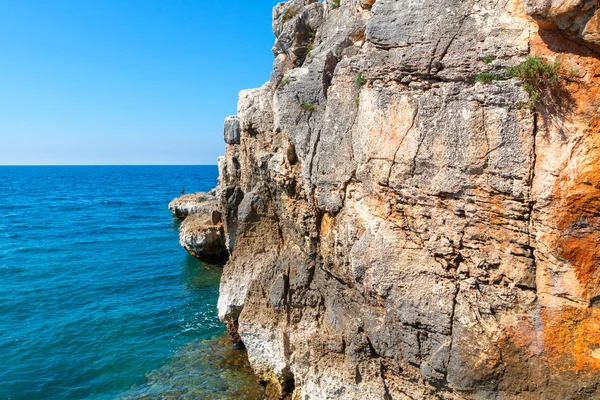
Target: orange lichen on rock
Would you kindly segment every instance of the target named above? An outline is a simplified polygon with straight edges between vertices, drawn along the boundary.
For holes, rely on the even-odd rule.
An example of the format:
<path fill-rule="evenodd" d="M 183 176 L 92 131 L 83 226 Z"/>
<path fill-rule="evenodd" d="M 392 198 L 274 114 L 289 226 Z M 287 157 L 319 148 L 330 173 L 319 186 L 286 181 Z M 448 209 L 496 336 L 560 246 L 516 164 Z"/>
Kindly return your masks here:
<path fill-rule="evenodd" d="M 561 206 L 556 225 L 559 233 L 556 244 L 557 251 L 560 257 L 568 262 L 575 272 L 580 284 L 585 288 L 585 294 L 588 300 L 599 293 L 600 289 L 600 135 L 597 118 L 593 117 L 579 144 L 575 146 L 571 161 L 576 161 L 573 165 L 567 167 L 564 175 L 558 179 L 555 189 L 555 194 Z M 597 89 L 592 92 L 597 94 Z"/>
<path fill-rule="evenodd" d="M 562 238 L 558 243 L 561 258 L 568 260 L 570 265 L 574 268 L 578 279 L 587 289 L 588 297 L 595 296 L 600 284 L 600 280 L 598 262 L 600 259 L 600 241 L 597 233 L 589 233 L 582 236 L 574 237 L 571 236 Z"/>
<path fill-rule="evenodd" d="M 598 374 L 600 370 L 600 309 L 595 308 L 595 299 L 600 293 L 600 126 L 597 113 L 600 109 L 600 61 L 597 54 L 564 38 L 560 32 L 541 31 L 532 38 L 532 53 L 552 61 L 560 57 L 566 76 L 562 78 L 565 100 L 569 106 L 539 110 L 541 119 L 538 133 L 537 150 L 539 166 L 537 179 L 541 182 L 555 181 L 550 195 L 545 197 L 537 217 L 540 233 L 538 238 L 557 261 L 540 263 L 537 267 L 543 269 L 542 274 L 538 274 L 538 292 L 548 294 L 557 301 L 545 300 L 540 311 L 543 337 L 543 356 L 547 364 L 558 373 L 575 372 L 581 376 Z M 560 300 L 567 298 L 573 306 L 564 305 Z M 563 304 L 559 308 L 552 304 Z"/>
<path fill-rule="evenodd" d="M 514 316 L 508 316 L 502 321 L 504 328 L 504 334 L 498 343 L 505 353 L 510 348 L 519 349 L 519 354 L 521 358 L 526 360 L 534 356 L 538 356 L 542 354 L 543 330 L 537 328 L 540 325 L 539 318 L 529 315 L 522 315 Z"/>
<path fill-rule="evenodd" d="M 597 374 L 600 369 L 600 309 L 594 308 L 587 309 L 569 308 L 564 308 L 559 310 L 543 309 L 541 315 L 543 324 L 545 357 L 548 364 L 558 371 L 575 371 L 585 374 Z"/>
<path fill-rule="evenodd" d="M 562 136 L 565 143 L 569 142 L 573 143 L 570 154 L 559 172 L 552 194 L 555 211 L 553 216 L 554 234 L 553 243 L 549 243 L 559 257 L 568 262 L 585 292 L 583 300 L 588 300 L 600 293 L 600 132 L 597 113 L 600 108 L 600 81 L 596 72 L 600 69 L 600 61 L 595 53 L 566 39 L 558 32 L 541 31 L 532 40 L 532 52 L 552 60 L 561 57 L 564 68 L 570 70 L 573 79 L 563 85 L 571 103 L 565 113 L 552 116 L 561 122 L 557 125 L 547 124 L 542 134 L 552 136 L 548 129 L 559 132 L 554 137 Z M 548 118 L 553 110 L 541 110 L 541 118 Z"/>
<path fill-rule="evenodd" d="M 517 17 L 526 18 L 527 16 L 524 2 L 521 0 L 512 0 L 508 2 L 507 3 L 506 8 L 507 10 L 512 16 Z"/>

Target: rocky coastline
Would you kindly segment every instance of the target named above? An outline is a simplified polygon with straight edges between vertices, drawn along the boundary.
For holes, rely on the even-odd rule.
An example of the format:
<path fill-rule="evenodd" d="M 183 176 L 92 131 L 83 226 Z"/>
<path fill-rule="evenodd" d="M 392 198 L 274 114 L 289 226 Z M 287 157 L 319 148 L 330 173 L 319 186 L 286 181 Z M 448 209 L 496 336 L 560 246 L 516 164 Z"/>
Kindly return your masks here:
<path fill-rule="evenodd" d="M 291 0 L 274 7 L 275 61 L 271 79 L 263 87 L 240 92 L 237 116 L 225 119 L 226 154 L 219 161 L 219 185 L 211 193 L 182 196 L 168 205 L 181 224 L 181 244 L 197 258 L 225 262 L 217 309 L 233 340 L 245 344 L 249 360 L 269 399 L 600 399 L 600 157 L 600 3 L 596 0 L 509 0 L 491 3 L 474 0 L 343 0 L 339 1 Z"/>

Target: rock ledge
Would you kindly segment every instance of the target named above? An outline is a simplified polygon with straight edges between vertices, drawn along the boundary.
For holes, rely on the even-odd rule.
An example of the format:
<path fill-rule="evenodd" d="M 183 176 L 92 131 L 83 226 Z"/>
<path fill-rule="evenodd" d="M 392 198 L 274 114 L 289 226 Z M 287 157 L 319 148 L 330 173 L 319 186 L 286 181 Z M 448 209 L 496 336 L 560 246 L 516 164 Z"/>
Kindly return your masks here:
<path fill-rule="evenodd" d="M 193 256 L 207 262 L 222 264 L 227 261 L 229 254 L 226 245 L 223 223 L 222 214 L 219 201 L 214 192 L 183 195 L 175 199 L 169 204 L 169 208 L 175 217 L 183 220 L 180 229 L 180 244 Z"/>

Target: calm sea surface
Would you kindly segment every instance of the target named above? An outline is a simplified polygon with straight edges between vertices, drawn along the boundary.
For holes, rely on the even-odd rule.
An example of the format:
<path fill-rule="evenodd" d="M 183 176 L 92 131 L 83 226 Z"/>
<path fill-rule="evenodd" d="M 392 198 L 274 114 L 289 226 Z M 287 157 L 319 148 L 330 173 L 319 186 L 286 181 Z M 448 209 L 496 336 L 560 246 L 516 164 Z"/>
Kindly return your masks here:
<path fill-rule="evenodd" d="M 178 223 L 172 217 L 166 205 L 185 187 L 187 192 L 206 191 L 216 186 L 217 170 L 215 166 L 160 166 L 154 167 L 0 167 L 0 399 L 74 399 L 161 398 L 165 396 L 183 396 L 187 398 L 257 398 L 249 371 L 237 367 L 245 362 L 222 341 L 206 341 L 221 335 L 224 330 L 215 313 L 221 268 L 205 265 L 189 256 L 178 244 Z"/>

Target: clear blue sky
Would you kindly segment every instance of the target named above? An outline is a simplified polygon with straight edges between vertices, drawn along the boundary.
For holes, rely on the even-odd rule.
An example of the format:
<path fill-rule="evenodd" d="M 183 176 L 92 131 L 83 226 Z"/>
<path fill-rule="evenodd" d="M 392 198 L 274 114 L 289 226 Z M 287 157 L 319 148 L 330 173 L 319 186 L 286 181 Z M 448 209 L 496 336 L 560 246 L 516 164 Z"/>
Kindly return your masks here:
<path fill-rule="evenodd" d="M 218 156 L 223 154 L 222 125 L 224 117 L 236 113 L 237 93 L 243 89 L 260 86 L 269 79 L 273 58 L 271 51 L 274 39 L 271 29 L 271 10 L 277 0 L 0 0 L 0 165 L 93 164 L 215 164 Z"/>

